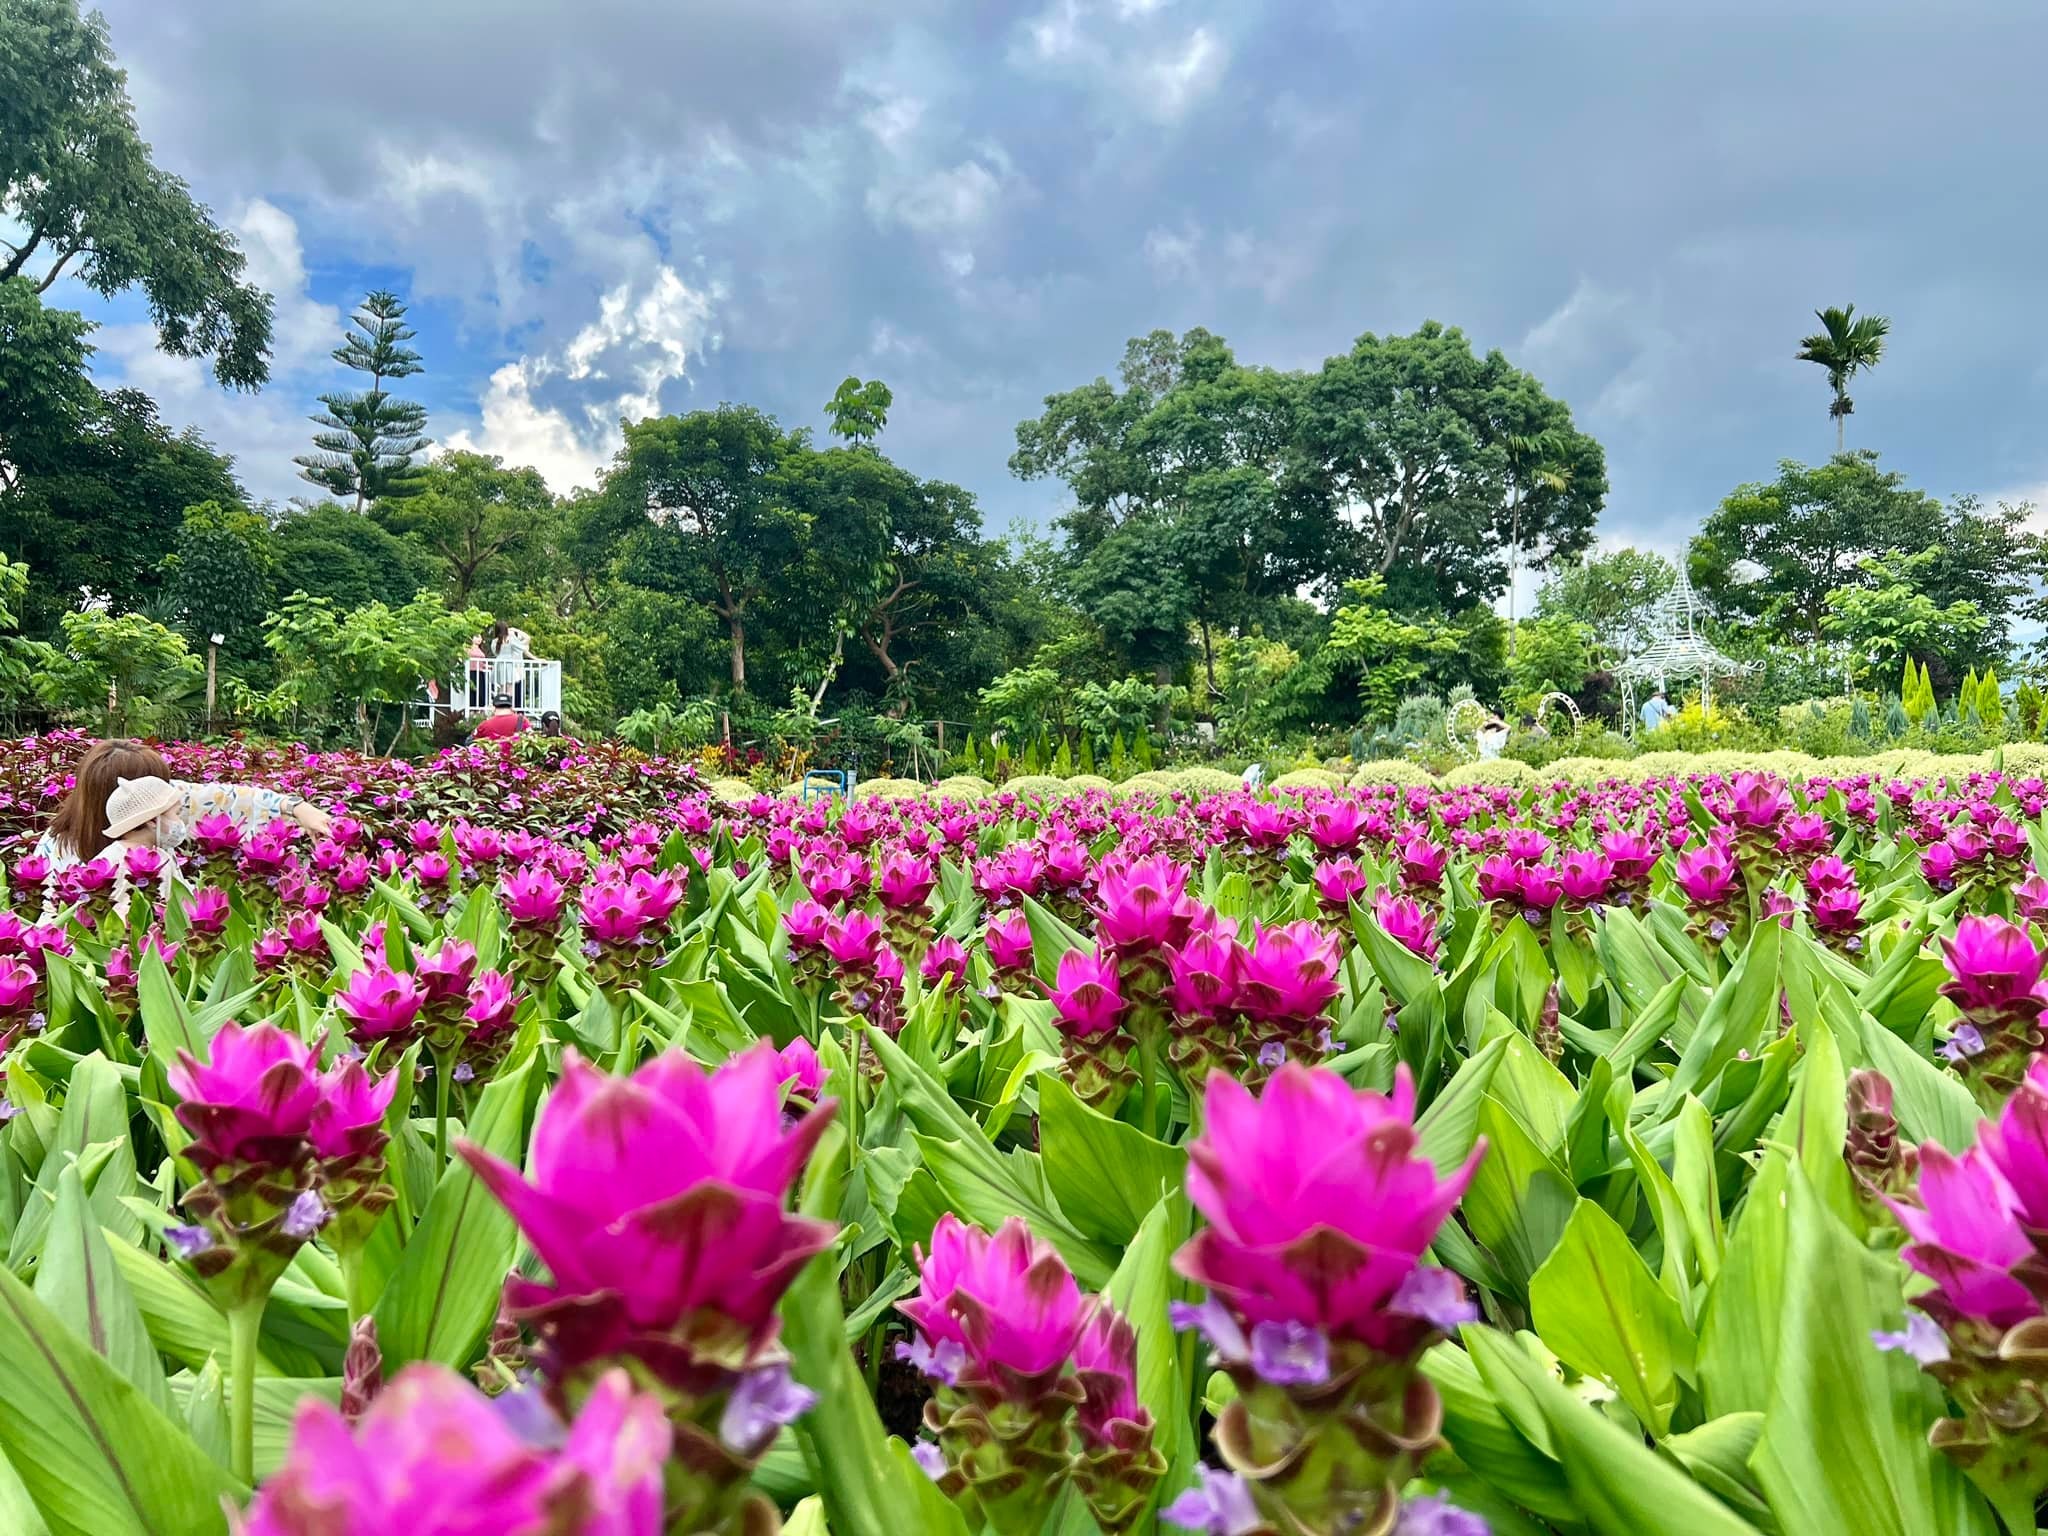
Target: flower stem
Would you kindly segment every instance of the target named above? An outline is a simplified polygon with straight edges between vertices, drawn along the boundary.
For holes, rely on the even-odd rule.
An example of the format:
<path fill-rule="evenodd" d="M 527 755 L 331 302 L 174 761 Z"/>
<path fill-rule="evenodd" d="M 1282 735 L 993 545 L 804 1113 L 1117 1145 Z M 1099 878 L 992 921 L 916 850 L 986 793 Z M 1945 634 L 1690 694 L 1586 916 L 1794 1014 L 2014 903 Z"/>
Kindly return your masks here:
<path fill-rule="evenodd" d="M 1154 1032 L 1148 1029 L 1140 1035 L 1139 1068 L 1141 1080 L 1140 1120 L 1142 1129 L 1147 1136 L 1157 1136 L 1156 1117 L 1156 1042 Z"/>
<path fill-rule="evenodd" d="M 435 1177 L 437 1182 L 446 1165 L 447 1147 L 447 1126 L 455 1053 L 436 1051 L 434 1055 L 435 1067 Z"/>
<path fill-rule="evenodd" d="M 229 1312 L 230 1340 L 230 1369 L 231 1463 L 234 1474 L 246 1484 L 254 1486 L 253 1455 L 253 1400 L 261 1326 L 267 1297 L 240 1304 Z"/>
<path fill-rule="evenodd" d="M 358 1245 L 350 1244 L 345 1247 L 336 1247 L 336 1258 L 343 1277 L 345 1299 L 350 1327 L 354 1327 L 367 1310 L 361 1292 L 363 1261 L 363 1249 Z"/>

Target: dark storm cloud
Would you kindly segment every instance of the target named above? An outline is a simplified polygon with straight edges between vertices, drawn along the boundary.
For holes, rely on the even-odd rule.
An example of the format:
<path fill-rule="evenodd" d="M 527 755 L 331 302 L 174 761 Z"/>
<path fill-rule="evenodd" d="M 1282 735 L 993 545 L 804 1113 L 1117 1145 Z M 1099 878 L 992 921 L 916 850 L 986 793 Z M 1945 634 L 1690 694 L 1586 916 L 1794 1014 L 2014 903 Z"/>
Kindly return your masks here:
<path fill-rule="evenodd" d="M 1128 334 L 1207 324 L 1251 360 L 1311 367 L 1361 333 L 1444 319 L 1535 370 L 1609 448 L 1613 491 L 1605 533 L 1674 543 L 1731 485 L 1832 446 L 1822 379 L 1790 357 L 1816 306 L 1850 301 L 1893 317 L 1891 355 L 1859 388 L 1850 435 L 1935 492 L 1996 492 L 2048 482 L 2041 418 L 2043 136 L 2034 106 L 2048 29 L 2038 5 L 1261 4 L 1190 0 L 1049 0 L 1043 4 L 412 4 L 320 9 L 231 0 L 198 9 L 121 0 L 109 15 L 151 136 L 223 208 L 262 197 L 296 217 L 311 268 L 376 263 L 449 305 L 451 366 L 475 397 L 439 404 L 487 448 L 537 459 L 559 480 L 601 460 L 616 410 L 746 399 L 806 423 L 845 372 L 885 376 L 899 395 L 887 445 L 904 462 L 980 491 L 994 524 L 1056 507 L 1055 492 L 1007 479 L 1014 425 L 1046 393 L 1112 370 Z"/>

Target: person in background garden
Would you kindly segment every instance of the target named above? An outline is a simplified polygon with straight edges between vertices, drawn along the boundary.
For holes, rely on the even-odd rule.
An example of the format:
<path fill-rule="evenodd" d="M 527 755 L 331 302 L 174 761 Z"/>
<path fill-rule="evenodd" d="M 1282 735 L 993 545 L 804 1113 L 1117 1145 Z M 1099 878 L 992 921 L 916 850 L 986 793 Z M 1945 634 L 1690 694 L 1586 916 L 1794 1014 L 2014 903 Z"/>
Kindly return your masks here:
<path fill-rule="evenodd" d="M 1497 716 L 1490 716 L 1480 728 L 1476 738 L 1479 755 L 1482 760 L 1498 759 L 1503 753 L 1508 737 L 1508 729 L 1504 720 Z"/>
<path fill-rule="evenodd" d="M 201 818 L 223 814 L 245 828 L 259 828 L 275 820 L 291 820 L 317 838 L 329 835 L 332 817 L 303 798 L 259 787 L 222 783 L 196 784 L 172 778 L 167 763 L 155 750 L 138 742 L 118 739 L 98 743 L 81 758 L 73 774 L 73 787 L 35 847 L 35 855 L 48 861 L 53 874 L 100 857 L 114 840 L 108 833 L 110 803 L 123 781 L 160 780 L 179 797 L 179 805 L 152 818 L 157 847 L 172 852 Z"/>
<path fill-rule="evenodd" d="M 543 713 L 540 719 L 540 731 L 543 736 L 553 738 L 561 738 L 564 734 L 562 719 L 558 712 L 550 710 Z"/>
<path fill-rule="evenodd" d="M 529 729 L 529 723 L 514 707 L 511 693 L 499 692 L 492 697 L 493 712 L 474 728 L 473 737 L 480 740 L 504 740 L 509 739 Z"/>
<path fill-rule="evenodd" d="M 1655 689 L 1641 707 L 1640 714 L 1641 724 L 1646 731 L 1657 731 L 1678 711 L 1670 704 L 1663 687 Z"/>

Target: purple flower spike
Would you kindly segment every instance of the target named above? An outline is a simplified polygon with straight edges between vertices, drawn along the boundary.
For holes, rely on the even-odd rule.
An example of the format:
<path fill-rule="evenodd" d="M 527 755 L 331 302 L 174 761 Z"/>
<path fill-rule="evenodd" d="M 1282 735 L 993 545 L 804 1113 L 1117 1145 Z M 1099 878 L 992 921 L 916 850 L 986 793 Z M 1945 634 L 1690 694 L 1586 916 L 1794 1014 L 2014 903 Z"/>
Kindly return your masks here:
<path fill-rule="evenodd" d="M 1489 1536 L 1490 1528 L 1485 1520 L 1472 1512 L 1459 1508 L 1440 1495 L 1430 1495 L 1406 1501 L 1401 1510 L 1393 1536 Z"/>
<path fill-rule="evenodd" d="M 1330 1376 L 1328 1340 L 1321 1332 L 1297 1321 L 1277 1322 L 1257 1323 L 1250 1335 L 1252 1368 L 1263 1380 L 1278 1386 L 1315 1386 L 1327 1382 Z"/>
<path fill-rule="evenodd" d="M 555 1450 L 567 1442 L 568 1429 L 548 1405 L 541 1390 L 533 1386 L 525 1386 L 502 1394 L 490 1400 L 492 1408 L 523 1444 L 541 1450 Z"/>
<path fill-rule="evenodd" d="M 188 1261 L 209 1250 L 214 1246 L 213 1234 L 204 1227 L 189 1225 L 172 1225 L 163 1230 L 165 1239 L 178 1257 Z"/>
<path fill-rule="evenodd" d="M 1259 1065 L 1268 1068 L 1275 1068 L 1287 1061 L 1287 1054 L 1284 1045 L 1276 1041 L 1269 1041 L 1260 1048 L 1257 1059 Z"/>
<path fill-rule="evenodd" d="M 1478 1321 L 1478 1309 L 1468 1296 L 1462 1281 L 1454 1272 L 1440 1267 L 1420 1266 L 1410 1272 L 1389 1302 L 1389 1310 L 1430 1323 L 1447 1333 L 1466 1323 Z"/>
<path fill-rule="evenodd" d="M 936 1442 L 921 1440 L 911 1447 L 911 1455 L 919 1467 L 932 1481 L 937 1482 L 946 1476 L 948 1468 L 944 1452 Z"/>
<path fill-rule="evenodd" d="M 1198 1304 L 1175 1302 L 1169 1304 L 1169 1319 L 1176 1332 L 1198 1331 L 1210 1346 L 1219 1362 L 1230 1363 L 1246 1360 L 1250 1354 L 1250 1346 L 1241 1325 L 1221 1302 L 1212 1297 Z"/>
<path fill-rule="evenodd" d="M 309 1239 L 328 1221 L 332 1213 L 314 1191 L 306 1190 L 297 1195 L 283 1217 L 280 1229 L 285 1236 L 302 1241 Z"/>
<path fill-rule="evenodd" d="M 719 1436 L 725 1445 L 741 1456 L 751 1456 L 764 1447 L 776 1430 L 798 1418 L 816 1404 L 816 1394 L 793 1380 L 786 1364 L 778 1363 L 743 1374 L 731 1394 L 720 1421 Z"/>
<path fill-rule="evenodd" d="M 925 1377 L 949 1385 L 957 1385 L 960 1373 L 967 1363 L 966 1347 L 957 1340 L 941 1340 L 935 1345 L 920 1334 L 896 1344 L 895 1357 L 910 1364 Z"/>
<path fill-rule="evenodd" d="M 1882 1351 L 1903 1353 L 1923 1367 L 1946 1362 L 1951 1358 L 1946 1336 L 1940 1327 L 1926 1314 L 1914 1312 L 1907 1314 L 1904 1330 L 1898 1332 L 1872 1331 L 1871 1342 Z"/>
<path fill-rule="evenodd" d="M 1248 1536 L 1263 1524 L 1245 1482 L 1238 1474 L 1205 1466 L 1198 1467 L 1199 1485 L 1186 1491 L 1160 1512 L 1165 1521 L 1210 1536 Z"/>
<path fill-rule="evenodd" d="M 1936 1054 L 1951 1062 L 1959 1062 L 1982 1053 L 1985 1048 L 1985 1042 L 1980 1030 L 1974 1024 L 1962 1023 L 1955 1028 L 1948 1042 L 1938 1048 Z"/>

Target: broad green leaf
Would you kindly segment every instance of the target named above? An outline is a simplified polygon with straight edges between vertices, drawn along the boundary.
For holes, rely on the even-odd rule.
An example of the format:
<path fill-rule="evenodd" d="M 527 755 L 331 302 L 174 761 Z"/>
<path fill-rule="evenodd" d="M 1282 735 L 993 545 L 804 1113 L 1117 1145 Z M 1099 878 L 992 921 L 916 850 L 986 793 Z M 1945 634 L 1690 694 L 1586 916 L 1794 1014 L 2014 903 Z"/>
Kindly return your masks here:
<path fill-rule="evenodd" d="M 1447 1341 L 1432 1348 L 1424 1357 L 1420 1368 L 1436 1388 L 1444 1410 L 1443 1433 L 1460 1459 L 1515 1503 L 1558 1525 L 1570 1524 L 1577 1518 L 1566 1477 L 1554 1458 L 1530 1443 L 1502 1412 L 1465 1350 Z"/>
<path fill-rule="evenodd" d="M 109 1252 L 135 1300 L 155 1350 L 196 1371 L 210 1358 L 228 1359 L 230 1339 L 225 1315 L 188 1274 L 148 1252 L 110 1241 Z M 281 1351 L 275 1338 L 265 1338 L 256 1367 L 261 1375 L 281 1375 L 315 1369 L 314 1361 L 293 1358 L 280 1365 L 273 1357 Z"/>
<path fill-rule="evenodd" d="M 1537 1144 L 1553 1154 L 1561 1149 L 1577 1096 L 1569 1080 L 1523 1035 L 1508 1025 L 1502 1039 L 1504 1050 L 1500 1065 L 1487 1088 L 1492 1097 L 1516 1114 Z"/>
<path fill-rule="evenodd" d="M 1914 1144 L 1932 1139 L 1955 1153 L 1963 1152 L 1975 1139 L 1984 1116 L 1969 1091 L 1959 1080 L 1924 1057 L 1897 1035 L 1872 1021 L 1863 1031 L 1864 1046 L 1873 1068 L 1883 1074 L 1893 1086 L 1896 1112 L 1906 1139 Z"/>
<path fill-rule="evenodd" d="M 1170 1467 L 1162 1486 L 1176 1486 L 1191 1475 L 1196 1448 L 1186 1443 L 1188 1387 L 1184 1373 L 1186 1341 L 1171 1328 L 1168 1304 L 1189 1294 L 1189 1288 L 1172 1272 L 1172 1256 L 1189 1237 L 1193 1217 L 1185 1197 L 1176 1189 L 1163 1196 L 1145 1218 L 1105 1291 L 1114 1305 L 1133 1326 L 1137 1343 L 1136 1380 L 1140 1402 L 1151 1411 L 1155 1424 L 1155 1443 Z"/>
<path fill-rule="evenodd" d="M 1069 951 L 1092 951 L 1093 946 L 1085 936 L 1032 897 L 1025 896 L 1023 907 L 1033 940 L 1033 969 L 1039 979 L 1050 985 L 1055 982 L 1059 960 Z"/>
<path fill-rule="evenodd" d="M 1698 1378 L 1707 1413 L 1716 1418 L 1743 1412 L 1761 1413 L 1768 1405 L 1779 1346 L 1779 1329 L 1787 1280 L 1787 1189 L 1790 1173 L 1790 1155 L 1780 1149 L 1767 1154 L 1735 1216 L 1723 1266 L 1708 1295 L 1699 1324 Z"/>
<path fill-rule="evenodd" d="M 461 1159 L 451 1158 L 375 1310 L 387 1371 L 414 1360 L 433 1360 L 458 1369 L 467 1365 L 495 1315 L 505 1277 L 517 1251 L 519 1234 L 512 1218 Z M 525 1138 L 529 1080 L 535 1058 L 530 1058 L 488 1085 L 479 1101 L 470 1139 L 485 1150 L 518 1165 Z"/>
<path fill-rule="evenodd" d="M 50 1529 L 7 1456 L 0 1454 L 0 1531 L 6 1531 L 11 1536 L 50 1536 Z"/>
<path fill-rule="evenodd" d="M 1784 1530 L 1808 1536 L 1994 1536 L 1991 1512 L 1955 1465 L 1928 1445 L 1927 1429 L 1943 1412 L 1942 1389 L 1902 1353 L 1881 1351 L 1870 1340 L 1872 1330 L 1898 1328 L 1903 1314 L 1901 1265 L 1868 1251 L 1829 1210 L 1808 1179 L 1795 1166 L 1788 1189 L 1787 1272 L 1804 1280 L 1784 1287 L 1778 1347 L 1764 1426 L 1752 1463 Z"/>
<path fill-rule="evenodd" d="M 1111 1119 L 1083 1103 L 1061 1077 L 1047 1074 L 1039 1082 L 1040 1147 L 1047 1179 L 1062 1211 L 1084 1234 L 1118 1248 L 1129 1243 L 1163 1196 L 1181 1189 L 1187 1161 L 1186 1151 L 1157 1140 L 1133 1126 Z"/>
<path fill-rule="evenodd" d="M 192 1378 L 184 1403 L 183 1415 L 187 1430 L 196 1444 L 219 1465 L 226 1467 L 232 1464 L 232 1431 L 225 1376 L 218 1360 L 210 1358 Z"/>
<path fill-rule="evenodd" d="M 1608 1109 L 1610 1124 L 1628 1153 L 1639 1188 L 1647 1202 L 1661 1238 L 1662 1258 L 1659 1280 L 1665 1292 L 1676 1302 L 1688 1327 L 1697 1321 L 1697 1304 L 1695 1283 L 1697 1264 L 1693 1250 L 1693 1228 L 1675 1183 L 1630 1122 L 1631 1096 L 1625 1084 L 1610 1090 Z"/>
<path fill-rule="evenodd" d="M 113 1258 L 75 1165 L 62 1172 L 53 1217 L 36 1269 L 34 1292 L 52 1313 L 103 1357 L 157 1409 L 168 1412 L 169 1400 L 162 1365 L 135 1300 Z"/>
<path fill-rule="evenodd" d="M 1653 1435 L 1667 1433 L 1679 1396 L 1679 1381 L 1692 1375 L 1695 1343 L 1678 1306 L 1650 1272 L 1620 1227 L 1595 1202 L 1580 1200 L 1551 1254 L 1529 1284 L 1536 1333 L 1559 1358 L 1579 1371 L 1608 1381 Z"/>
<path fill-rule="evenodd" d="M 1474 1146 L 1479 1130 L 1481 1107 L 1505 1049 L 1505 1040 L 1493 1040 L 1460 1064 L 1454 1076 L 1417 1119 L 1418 1148 L 1442 1176 L 1461 1167 Z"/>
<path fill-rule="evenodd" d="M 1783 928 L 1776 922 L 1761 922 L 1752 932 L 1743 953 L 1730 975 L 1715 991 L 1693 1037 L 1682 1054 L 1670 1086 L 1674 1107 L 1683 1094 L 1699 1091 L 1713 1082 L 1727 1065 L 1745 1051 L 1754 1051 L 1768 1033 L 1775 1037 L 1778 1023 L 1778 961 Z"/>
<path fill-rule="evenodd" d="M 1571 1215 L 1577 1198 L 1573 1185 L 1553 1158 L 1533 1142 L 1516 1117 L 1488 1097 L 1480 1104 L 1479 1123 L 1489 1145 L 1462 1202 L 1462 1210 L 1474 1236 L 1484 1245 L 1513 1287 L 1525 1288 L 1551 1251 Z"/>
<path fill-rule="evenodd" d="M 1674 1159 L 1671 1174 L 1689 1229 L 1692 1253 L 1702 1282 L 1711 1285 L 1719 1271 L 1726 1244 L 1722 1218 L 1711 1115 L 1697 1099 L 1688 1097 L 1674 1123 Z"/>
<path fill-rule="evenodd" d="M 1693 1430 L 1666 1438 L 1658 1447 L 1683 1467 L 1694 1479 L 1763 1531 L 1778 1531 L 1777 1523 L 1748 1463 L 1763 1429 L 1764 1417 L 1762 1413 L 1736 1413 L 1717 1418 Z"/>
<path fill-rule="evenodd" d="M 1847 1131 L 1846 1076 L 1832 1030 L 1815 1020 L 1800 1027 L 1804 1052 L 1779 1134 L 1792 1141 L 1794 1153 L 1809 1182 L 1837 1215 L 1848 1221 L 1861 1221 L 1844 1151 Z"/>
<path fill-rule="evenodd" d="M 0 1446 L 54 1536 L 212 1536 L 225 1530 L 223 1499 L 244 1493 L 184 1432 L 70 1331 L 11 1272 L 0 1273 Z"/>
<path fill-rule="evenodd" d="M 1576 1520 L 1604 1536 L 1759 1536 L 1755 1527 L 1732 1512 L 1671 1463 L 1573 1395 L 1536 1364 L 1514 1340 L 1475 1325 L 1464 1330 L 1465 1343 L 1481 1375 L 1503 1406 L 1515 1404 L 1517 1428 L 1543 1436 L 1562 1468 L 1572 1494 Z M 1483 1477 L 1484 1465 L 1473 1468 Z"/>

